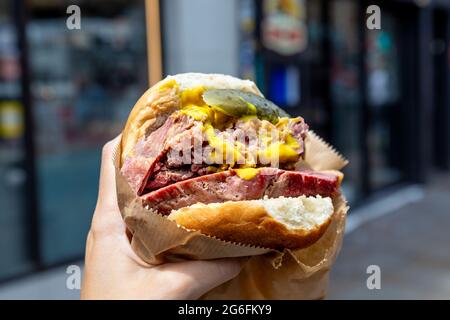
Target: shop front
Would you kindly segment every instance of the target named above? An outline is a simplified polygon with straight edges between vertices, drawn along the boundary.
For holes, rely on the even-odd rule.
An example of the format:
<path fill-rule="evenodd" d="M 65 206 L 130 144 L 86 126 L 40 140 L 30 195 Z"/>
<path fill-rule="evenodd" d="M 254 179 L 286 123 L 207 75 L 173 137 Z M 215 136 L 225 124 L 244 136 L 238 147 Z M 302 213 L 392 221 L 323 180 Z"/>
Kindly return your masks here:
<path fill-rule="evenodd" d="M 81 8 L 81 29 L 69 29 L 66 25 L 68 1 L 1 1 L 0 8 L 0 202 L 2 207 L 0 217 L 0 280 L 82 258 L 85 241 L 96 199 L 101 147 L 107 141 L 119 134 L 131 106 L 148 86 L 145 1 L 78 1 L 77 5 Z"/>
<path fill-rule="evenodd" d="M 448 76 L 448 63 L 443 53 L 434 59 L 439 78 L 433 87 L 431 83 L 431 56 L 425 46 L 431 42 L 431 6 L 419 6 L 415 1 L 381 1 L 369 2 L 349 0 L 319 1 L 278 1 L 274 0 L 258 1 L 241 1 L 241 48 L 246 49 L 240 60 L 242 74 L 256 80 L 267 96 L 288 110 L 291 114 L 304 116 L 315 131 L 333 143 L 351 162 L 345 171 L 344 191 L 353 205 L 361 204 L 371 197 L 407 183 L 424 182 L 430 167 L 429 148 L 432 137 L 427 133 L 435 127 L 431 119 L 432 114 L 444 121 L 440 115 L 447 111 L 449 107 L 441 79 Z M 366 25 L 367 14 L 365 9 L 370 5 L 378 5 L 381 10 L 381 29 L 369 30 Z M 441 90 L 434 95 L 438 100 L 438 114 L 431 109 L 431 90 Z M 449 125 L 447 120 L 439 125 L 439 145 L 442 146 L 442 137 L 447 137 L 448 133 L 441 133 Z M 441 20 L 447 21 L 447 7 L 439 9 Z M 435 28 L 442 39 L 448 39 L 448 33 L 442 34 L 442 28 Z M 447 41 L 444 50 L 448 52 Z"/>
<path fill-rule="evenodd" d="M 192 71 L 229 73 L 254 80 L 266 96 L 292 114 L 303 116 L 313 130 L 333 144 L 351 162 L 345 170 L 344 191 L 353 208 L 405 184 L 425 182 L 432 166 L 448 169 L 450 161 L 449 133 L 450 35 L 449 5 L 444 1 L 421 7 L 414 1 L 300 0 L 275 0 L 197 1 L 190 6 L 185 0 L 161 1 L 161 42 L 158 38 L 159 9 L 149 10 L 149 3 L 155 4 L 159 1 L 78 1 L 82 11 L 81 30 L 69 30 L 66 26 L 68 1 L 4 1 L 0 3 L 0 202 L 2 206 L 0 219 L 0 281 L 82 258 L 84 244 L 96 198 L 101 146 L 120 132 L 131 106 L 147 87 L 162 74 Z M 366 9 L 369 4 L 380 5 L 382 29 L 369 31 L 366 26 Z M 214 15 L 195 18 L 197 12 L 220 12 L 222 20 L 218 25 Z M 148 61 L 156 61 L 155 68 L 148 68 Z"/>

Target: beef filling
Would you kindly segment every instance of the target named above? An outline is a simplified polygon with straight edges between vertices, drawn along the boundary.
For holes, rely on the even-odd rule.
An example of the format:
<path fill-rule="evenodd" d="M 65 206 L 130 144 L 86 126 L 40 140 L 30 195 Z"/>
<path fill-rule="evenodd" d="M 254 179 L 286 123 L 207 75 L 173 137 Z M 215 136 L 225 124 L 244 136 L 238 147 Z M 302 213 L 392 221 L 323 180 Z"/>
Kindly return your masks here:
<path fill-rule="evenodd" d="M 133 189 L 141 198 L 144 205 L 162 214 L 168 214 L 172 211 L 200 202 L 205 204 L 258 199 L 265 197 L 276 198 L 281 196 L 290 197 L 317 195 L 332 197 L 338 193 L 339 179 L 337 175 L 305 171 L 292 171 L 295 163 L 304 153 L 304 141 L 308 127 L 301 119 L 289 119 L 283 118 L 280 129 L 284 134 L 284 143 L 289 143 L 291 148 L 286 161 L 280 161 L 279 168 L 267 167 L 260 163 L 255 163 L 258 168 L 249 176 L 240 176 L 234 165 L 208 164 L 204 150 L 209 147 L 209 143 L 215 143 L 207 134 L 222 138 L 226 141 L 243 141 L 238 138 L 245 138 L 245 149 L 238 149 L 239 154 L 247 160 L 252 158 L 252 150 L 257 152 L 261 150 L 257 143 L 259 128 L 274 128 L 274 124 L 255 118 L 248 120 L 239 119 L 223 128 L 206 127 L 204 123 L 181 113 L 173 113 L 161 127 L 139 140 L 134 150 L 134 154 L 126 158 L 121 171 Z M 192 162 L 180 161 L 176 150 L 181 150 L 189 155 Z M 194 146 L 200 146 L 202 151 L 198 160 L 194 155 Z M 295 162 L 291 161 L 293 153 Z"/>
<path fill-rule="evenodd" d="M 145 206 L 149 206 L 153 210 L 166 215 L 175 210 L 200 202 L 205 204 L 212 203 L 221 203 L 227 201 L 237 201 L 259 199 L 264 197 L 275 198 L 282 196 L 289 197 L 297 197 L 302 195 L 311 196 L 320 195 L 324 197 L 332 197 L 338 193 L 339 182 L 338 175 L 303 171 L 290 171 L 274 168 L 261 168 L 256 176 L 251 179 L 242 179 L 237 175 L 235 170 L 230 170 L 186 180 L 173 184 L 149 193 L 141 197 Z"/>
<path fill-rule="evenodd" d="M 149 179 L 155 170 L 156 165 L 166 154 L 170 150 L 170 145 L 175 143 L 182 133 L 186 131 L 193 126 L 195 121 L 191 118 L 187 116 L 182 116 L 178 117 L 169 117 L 161 127 L 152 132 L 149 136 L 141 138 L 136 145 L 133 156 L 127 156 L 121 169 L 122 175 L 126 178 L 132 189 L 139 195 L 143 193 Z"/>
<path fill-rule="evenodd" d="M 139 195 L 154 191 L 174 183 L 224 170 L 228 166 L 213 165 L 207 164 L 205 158 L 200 159 L 200 163 L 188 164 L 178 163 L 171 152 L 179 147 L 188 140 L 192 149 L 186 151 L 191 152 L 191 159 L 194 160 L 193 147 L 198 137 L 194 132 L 202 132 L 203 123 L 195 120 L 191 117 L 180 113 L 173 113 L 163 125 L 147 136 L 141 138 L 136 145 L 133 155 L 126 157 L 121 172 L 127 180 L 134 191 Z M 259 146 L 256 143 L 258 128 L 271 125 L 265 120 L 254 119 L 249 121 L 238 120 L 231 126 L 232 134 L 225 139 L 234 139 L 245 135 L 245 143 L 250 153 Z M 304 140 L 308 126 L 303 121 L 288 123 L 288 130 L 299 145 L 298 154 L 302 155 L 304 151 Z M 291 169 L 295 166 L 293 162 L 280 163 L 279 168 L 284 169 Z M 204 149 L 208 147 L 208 143 L 202 139 L 202 155 Z M 225 135 L 224 131 L 217 134 Z"/>

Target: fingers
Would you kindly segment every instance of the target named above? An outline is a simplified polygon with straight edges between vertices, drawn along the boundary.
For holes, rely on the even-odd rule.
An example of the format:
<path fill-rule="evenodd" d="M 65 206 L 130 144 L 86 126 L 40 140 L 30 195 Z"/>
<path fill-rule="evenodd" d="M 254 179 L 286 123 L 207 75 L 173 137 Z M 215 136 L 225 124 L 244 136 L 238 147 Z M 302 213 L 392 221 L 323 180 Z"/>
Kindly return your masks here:
<path fill-rule="evenodd" d="M 108 208 L 115 207 L 117 204 L 116 191 L 115 170 L 112 159 L 114 151 L 118 144 L 120 140 L 120 135 L 114 139 L 105 144 L 102 151 L 101 167 L 100 172 L 99 187 L 98 200 L 97 205 L 101 207 L 104 206 Z"/>
<path fill-rule="evenodd" d="M 93 218 L 91 229 L 94 234 L 98 235 L 104 233 L 108 234 L 109 233 L 117 232 L 125 234 L 123 221 L 118 207 L 116 191 L 115 168 L 112 159 L 113 153 L 119 142 L 121 136 L 119 136 L 105 144 L 103 148 L 102 154 L 97 204 Z"/>
<path fill-rule="evenodd" d="M 191 261 L 168 264 L 161 266 L 169 272 L 177 273 L 180 278 L 180 285 L 184 284 L 184 291 L 183 298 L 188 299 L 197 299 L 207 292 L 225 282 L 237 276 L 241 270 L 246 259 L 234 258 L 228 258 L 226 259 L 221 259 L 205 261 Z"/>

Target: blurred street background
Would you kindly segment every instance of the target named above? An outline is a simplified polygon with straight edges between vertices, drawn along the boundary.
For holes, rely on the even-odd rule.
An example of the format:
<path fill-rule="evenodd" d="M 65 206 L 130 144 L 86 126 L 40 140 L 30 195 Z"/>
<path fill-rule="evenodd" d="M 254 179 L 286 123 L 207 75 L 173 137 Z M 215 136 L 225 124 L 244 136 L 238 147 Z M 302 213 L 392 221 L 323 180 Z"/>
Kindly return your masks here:
<path fill-rule="evenodd" d="M 450 0 L 404 0 L 374 1 L 348 0 L 78 0 L 3 0 L 0 4 L 0 298 L 77 299 L 80 291 L 66 288 L 66 267 L 73 264 L 81 266 L 85 241 L 96 199 L 101 146 L 120 132 L 134 103 L 147 88 L 165 75 L 186 72 L 210 72 L 230 74 L 255 81 L 265 96 L 294 115 L 302 115 L 312 129 L 329 142 L 351 162 L 345 170 L 343 190 L 351 206 L 343 248 L 330 277 L 329 299 L 450 299 L 450 150 Z M 381 273 L 381 289 L 369 290 L 367 267 L 377 265 Z M 79 7 L 80 28 L 73 28 L 67 19 L 77 12 L 70 5 Z M 372 5 L 379 7 L 379 28 L 367 22 L 378 13 L 367 9 Z"/>

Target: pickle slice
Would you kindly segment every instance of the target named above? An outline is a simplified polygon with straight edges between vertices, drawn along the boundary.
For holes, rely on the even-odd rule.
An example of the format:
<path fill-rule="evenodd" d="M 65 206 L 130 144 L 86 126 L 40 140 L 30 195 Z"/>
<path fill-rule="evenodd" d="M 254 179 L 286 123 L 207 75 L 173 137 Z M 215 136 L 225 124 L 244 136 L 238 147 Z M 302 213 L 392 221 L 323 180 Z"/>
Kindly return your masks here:
<path fill-rule="evenodd" d="M 286 112 L 270 101 L 252 93 L 244 92 L 240 90 L 230 89 L 212 89 L 204 92 L 203 94 L 203 98 L 206 103 L 214 109 L 230 116 L 239 117 L 250 115 L 257 115 L 259 119 L 264 119 L 277 124 L 279 117 L 290 117 Z"/>

